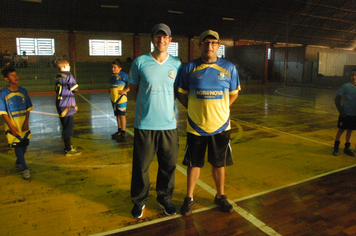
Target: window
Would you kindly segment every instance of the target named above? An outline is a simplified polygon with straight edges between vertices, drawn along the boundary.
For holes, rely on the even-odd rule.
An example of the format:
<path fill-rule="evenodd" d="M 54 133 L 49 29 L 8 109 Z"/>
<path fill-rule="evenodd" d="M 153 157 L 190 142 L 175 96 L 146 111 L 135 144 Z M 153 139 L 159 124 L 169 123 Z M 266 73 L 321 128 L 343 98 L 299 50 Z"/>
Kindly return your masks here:
<path fill-rule="evenodd" d="M 92 56 L 122 56 L 122 44 L 121 40 L 106 40 L 94 39 L 90 39 L 89 42 L 89 55 Z"/>
<path fill-rule="evenodd" d="M 55 44 L 54 39 L 46 38 L 16 38 L 17 52 L 18 55 L 22 55 L 25 50 L 27 56 L 28 55 L 44 55 L 42 56 L 53 55 L 55 52 Z"/>
<path fill-rule="evenodd" d="M 175 57 L 178 57 L 178 52 L 179 46 L 178 42 L 171 42 L 169 46 L 168 47 L 167 52 L 171 55 Z M 154 47 L 151 41 L 151 53 L 154 49 Z"/>
<path fill-rule="evenodd" d="M 272 60 L 272 49 L 270 48 L 268 48 L 267 54 L 267 58 L 268 60 Z"/>
<path fill-rule="evenodd" d="M 225 58 L 225 45 L 221 45 L 218 50 L 217 53 L 217 57 L 221 58 Z"/>

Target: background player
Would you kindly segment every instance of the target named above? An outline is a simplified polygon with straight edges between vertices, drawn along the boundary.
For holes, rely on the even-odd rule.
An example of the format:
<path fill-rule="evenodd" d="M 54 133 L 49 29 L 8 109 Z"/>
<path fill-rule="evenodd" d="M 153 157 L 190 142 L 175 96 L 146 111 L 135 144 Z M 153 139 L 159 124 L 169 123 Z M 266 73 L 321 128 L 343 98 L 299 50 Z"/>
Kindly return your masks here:
<path fill-rule="evenodd" d="M 70 66 L 67 60 L 62 59 L 57 62 L 57 65 L 60 70 L 56 77 L 55 88 L 57 94 L 56 101 L 56 105 L 57 111 L 59 115 L 62 126 L 62 138 L 64 142 L 64 149 L 65 155 L 69 156 L 81 154 L 75 147 L 71 146 L 71 139 L 73 135 L 74 125 L 74 114 L 77 112 L 78 108 L 76 104 L 75 93 L 78 89 L 78 85 L 71 72 L 70 71 Z"/>
<path fill-rule="evenodd" d="M 24 155 L 25 155 L 31 134 L 29 126 L 29 120 L 30 112 L 33 108 L 31 101 L 26 89 L 19 86 L 19 77 L 15 69 L 9 67 L 2 70 L 3 78 L 8 82 L 8 86 L 0 90 L 0 113 L 5 121 L 5 132 L 9 145 L 14 148 L 17 159 L 15 163 L 15 167 L 23 169 L 23 178 L 28 179 L 31 177 L 30 170 L 26 164 Z"/>
<path fill-rule="evenodd" d="M 118 130 L 116 133 L 112 134 L 112 138 L 119 142 L 123 142 L 127 140 L 125 132 L 126 128 L 126 117 L 127 97 L 127 93 L 130 89 L 128 85 L 128 75 L 124 72 L 122 72 L 122 65 L 120 60 L 116 58 L 116 60 L 112 62 L 112 70 L 113 74 L 111 75 L 110 82 L 110 94 L 113 110 L 117 120 Z"/>

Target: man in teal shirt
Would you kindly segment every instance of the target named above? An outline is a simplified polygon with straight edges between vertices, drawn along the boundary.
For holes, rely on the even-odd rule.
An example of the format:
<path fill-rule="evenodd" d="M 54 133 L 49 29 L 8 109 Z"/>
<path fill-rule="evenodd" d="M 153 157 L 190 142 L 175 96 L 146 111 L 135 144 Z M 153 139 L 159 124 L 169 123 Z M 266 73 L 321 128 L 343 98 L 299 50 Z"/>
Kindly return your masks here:
<path fill-rule="evenodd" d="M 175 173 L 178 151 L 178 140 L 177 123 L 174 106 L 176 78 L 181 65 L 180 60 L 168 54 L 167 49 L 172 40 L 170 28 L 166 25 L 161 23 L 153 27 L 151 36 L 154 47 L 154 51 L 143 55 L 135 59 L 131 67 L 129 80 L 131 94 L 136 103 L 134 126 L 135 127 L 131 187 L 131 196 L 134 206 L 131 212 L 131 216 L 135 218 L 141 218 L 146 204 L 150 188 L 149 171 L 149 167 L 156 153 L 159 164 L 156 187 L 158 204 L 163 208 L 166 215 L 176 215 L 176 210 L 171 201 L 174 189 Z"/>

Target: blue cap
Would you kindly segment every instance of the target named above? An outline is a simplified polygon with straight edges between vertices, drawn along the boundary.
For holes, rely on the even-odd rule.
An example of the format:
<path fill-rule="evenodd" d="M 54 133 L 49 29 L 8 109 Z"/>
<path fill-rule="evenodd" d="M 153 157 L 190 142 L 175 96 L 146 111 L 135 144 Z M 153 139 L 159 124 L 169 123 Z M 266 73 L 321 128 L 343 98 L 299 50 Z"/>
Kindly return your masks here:
<path fill-rule="evenodd" d="M 171 31 L 169 27 L 165 24 L 163 23 L 162 23 L 155 25 L 152 29 L 152 36 L 156 35 L 159 31 L 163 31 L 167 36 L 171 36 Z"/>

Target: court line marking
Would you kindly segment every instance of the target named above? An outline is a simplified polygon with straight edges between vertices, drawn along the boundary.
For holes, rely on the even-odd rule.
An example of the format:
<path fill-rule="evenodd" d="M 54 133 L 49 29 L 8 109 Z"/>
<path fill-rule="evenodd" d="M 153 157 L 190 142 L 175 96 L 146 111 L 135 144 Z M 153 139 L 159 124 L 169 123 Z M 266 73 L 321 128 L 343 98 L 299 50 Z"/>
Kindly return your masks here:
<path fill-rule="evenodd" d="M 55 113 L 50 113 L 37 111 L 31 110 L 31 113 L 35 113 L 48 115 L 57 116 L 58 118 L 59 115 Z"/>
<path fill-rule="evenodd" d="M 264 223 L 245 210 L 240 207 L 236 205 L 236 203 L 229 200 L 230 204 L 232 204 L 234 211 L 238 213 L 241 216 L 254 225 L 259 229 L 264 232 L 268 235 L 273 236 L 281 236 L 276 231 L 269 227 Z M 157 219 L 133 225 L 128 226 L 121 228 L 109 231 L 104 232 L 91 235 L 92 236 L 103 236 L 111 234 L 123 232 L 131 230 L 140 228 L 146 226 L 153 225 L 157 223 L 161 223 L 170 220 L 178 218 L 183 216 L 179 214 L 174 215 L 176 216 L 171 216 Z M 198 178 L 197 185 L 213 196 L 217 195 L 216 194 L 216 190 L 199 179 Z M 193 210 L 193 213 L 203 212 L 211 209 L 216 208 L 216 204 L 211 206 L 202 208 L 201 209 Z M 177 163 L 176 169 L 184 175 L 186 176 L 186 169 L 181 166 Z"/>
<path fill-rule="evenodd" d="M 299 181 L 294 182 L 289 184 L 274 188 L 268 190 L 253 194 L 230 201 L 229 202 L 234 206 L 234 210 L 243 217 L 264 232 L 269 235 L 275 236 L 280 235 L 261 221 L 245 210 L 234 203 L 239 202 L 276 191 L 293 186 L 313 180 L 322 177 L 345 170 L 356 167 L 356 164 L 344 167 L 331 171 L 321 174 Z M 183 217 L 178 214 L 174 216 L 157 219 L 151 221 L 129 226 L 114 230 L 96 234 L 91 236 L 104 236 L 110 234 L 122 232 L 146 226 L 151 225 L 180 217 Z M 213 195 L 217 192 L 211 187 L 198 179 L 197 185 L 203 188 Z M 196 213 L 206 211 L 214 208 L 217 206 L 210 206 L 194 210 L 193 209 L 193 213 Z M 177 165 L 177 169 L 185 175 L 186 175 L 185 169 L 179 165 Z"/>
<path fill-rule="evenodd" d="M 111 120 L 116 124 L 117 122 L 116 120 L 112 118 L 113 117 L 108 115 L 110 114 L 108 114 L 102 110 L 97 106 L 84 97 L 82 94 L 78 93 L 78 97 L 79 96 L 82 98 L 88 103 L 92 106 L 96 108 L 98 110 L 104 115 Z M 132 137 L 134 134 L 130 129 L 126 129 L 126 132 L 130 134 Z"/>
<path fill-rule="evenodd" d="M 241 216 L 254 225 L 259 229 L 264 232 L 268 235 L 273 236 L 277 236 L 281 235 L 279 234 L 273 229 L 245 210 L 237 205 L 234 201 L 228 200 L 229 202 L 233 207 L 234 211 L 238 213 Z M 216 190 L 199 179 L 198 178 L 197 185 L 199 186 L 209 193 L 213 196 L 215 197 L 215 196 L 217 192 Z M 177 169 L 186 176 L 186 171 L 184 168 L 177 164 Z M 216 206 L 211 207 L 215 209 Z"/>
<path fill-rule="evenodd" d="M 261 125 L 256 124 L 246 121 L 241 120 L 239 119 L 235 119 L 231 118 L 231 120 L 237 120 L 237 121 L 245 123 L 262 128 L 273 131 L 273 132 L 277 132 L 291 136 L 301 139 L 302 139 L 313 142 L 324 145 L 333 147 L 333 145 L 328 143 L 326 143 L 319 141 L 304 137 L 290 133 L 283 131 L 271 128 Z"/>
<path fill-rule="evenodd" d="M 298 181 L 284 185 L 267 190 L 253 194 L 239 198 L 238 198 L 232 201 L 237 202 L 238 202 L 256 197 L 266 194 L 276 191 L 293 186 L 294 186 L 313 180 L 333 174 L 339 172 L 356 167 L 356 164 L 355 164 L 347 166 L 343 167 L 342 167 L 338 169 L 330 171 L 320 174 L 314 176 Z"/>

